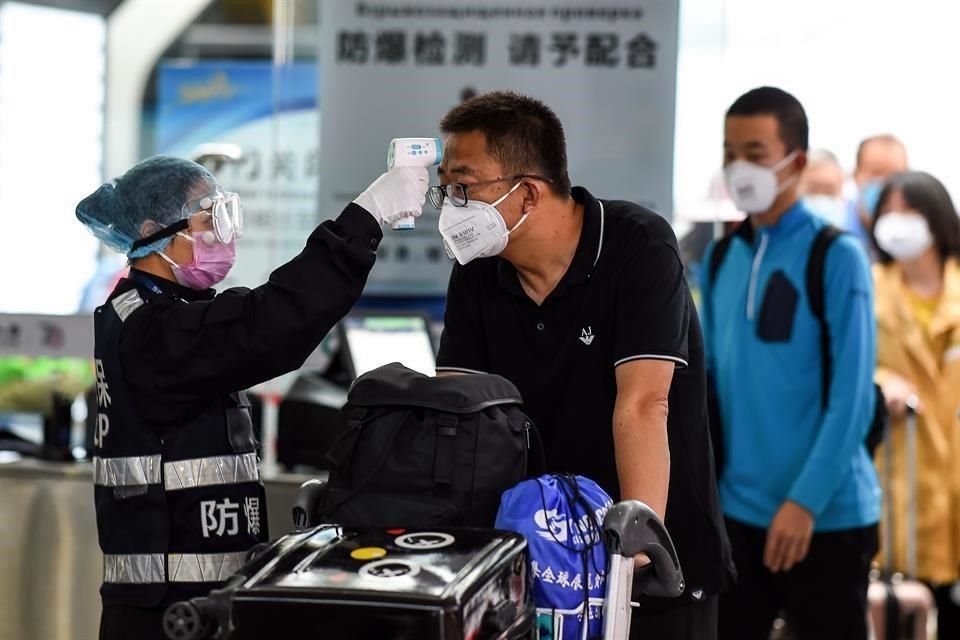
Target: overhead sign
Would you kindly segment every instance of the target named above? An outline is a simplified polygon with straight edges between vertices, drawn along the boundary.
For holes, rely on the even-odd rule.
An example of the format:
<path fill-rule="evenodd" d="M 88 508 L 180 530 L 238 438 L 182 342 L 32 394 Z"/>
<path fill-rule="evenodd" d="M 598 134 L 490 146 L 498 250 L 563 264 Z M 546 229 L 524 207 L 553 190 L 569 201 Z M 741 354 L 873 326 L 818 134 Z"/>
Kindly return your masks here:
<path fill-rule="evenodd" d="M 566 129 L 571 179 L 601 197 L 634 200 L 669 216 L 671 207 L 678 17 L 678 2 L 659 0 L 611 0 L 600 2 L 519 1 L 493 4 L 462 0 L 346 0 L 320 3 L 323 32 L 320 42 L 320 59 L 324 69 L 322 143 L 320 151 L 320 211 L 337 211 L 383 171 L 388 142 L 395 137 L 436 135 L 439 120 L 464 97 L 480 92 L 507 88 L 540 98 L 558 113 Z M 436 213 L 428 206 L 415 231 L 388 234 L 367 288 L 367 293 L 443 293 L 451 264 L 441 250 Z"/>
<path fill-rule="evenodd" d="M 304 63 L 276 66 L 266 61 L 215 61 L 198 63 L 164 62 L 159 68 L 156 136 L 158 153 L 188 157 L 203 143 L 228 143 L 240 146 L 242 159 L 225 165 L 216 177 L 225 189 L 239 193 L 245 217 L 245 235 L 237 244 L 237 262 L 221 288 L 239 285 L 253 287 L 266 281 L 271 271 L 298 254 L 312 231 L 326 216 L 317 212 L 317 194 L 319 115 L 317 108 L 318 72 L 316 64 Z"/>

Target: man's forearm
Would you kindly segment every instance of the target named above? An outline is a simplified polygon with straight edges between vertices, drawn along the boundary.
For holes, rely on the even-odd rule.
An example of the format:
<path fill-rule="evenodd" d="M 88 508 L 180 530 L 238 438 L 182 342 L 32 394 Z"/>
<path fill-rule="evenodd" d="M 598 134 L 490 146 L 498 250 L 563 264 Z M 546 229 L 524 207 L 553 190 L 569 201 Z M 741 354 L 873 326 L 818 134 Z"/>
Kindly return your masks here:
<path fill-rule="evenodd" d="M 665 517 L 670 471 L 670 457 L 667 432 L 667 405 L 665 400 L 630 406 L 619 402 L 614 414 L 613 430 L 616 461 L 622 499 L 640 500 L 652 508 L 661 518 Z"/>

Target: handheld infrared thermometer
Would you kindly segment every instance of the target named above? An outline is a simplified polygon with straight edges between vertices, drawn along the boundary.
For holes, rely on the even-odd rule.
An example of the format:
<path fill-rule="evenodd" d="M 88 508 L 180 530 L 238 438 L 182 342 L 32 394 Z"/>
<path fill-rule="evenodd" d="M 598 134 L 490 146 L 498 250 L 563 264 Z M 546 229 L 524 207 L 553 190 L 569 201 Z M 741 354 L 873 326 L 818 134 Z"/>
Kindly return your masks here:
<path fill-rule="evenodd" d="M 440 138 L 395 138 L 389 143 L 387 155 L 387 169 L 389 170 L 395 167 L 412 166 L 428 167 L 440 164 L 442 157 L 442 144 Z M 410 216 L 391 225 L 394 230 L 407 230 L 415 228 L 415 217 Z"/>

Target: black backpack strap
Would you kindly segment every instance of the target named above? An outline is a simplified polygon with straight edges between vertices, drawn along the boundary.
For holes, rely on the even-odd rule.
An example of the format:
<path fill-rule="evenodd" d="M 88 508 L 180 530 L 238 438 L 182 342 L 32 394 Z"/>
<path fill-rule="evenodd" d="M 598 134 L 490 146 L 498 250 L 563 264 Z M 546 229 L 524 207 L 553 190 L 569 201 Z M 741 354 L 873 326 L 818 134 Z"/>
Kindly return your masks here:
<path fill-rule="evenodd" d="M 717 397 L 713 380 L 708 377 L 707 384 L 708 418 L 716 476 L 718 480 L 725 463 L 726 454 L 723 448 L 723 437 L 719 409 L 719 401 Z M 711 287 L 715 284 L 717 274 L 731 246 L 735 233 L 728 233 L 716 242 L 708 264 L 707 281 Z M 709 304 L 704 299 L 703 304 Z"/>
<path fill-rule="evenodd" d="M 325 455 L 326 460 L 330 463 L 336 472 L 344 474 L 351 460 L 362 427 L 369 418 L 367 409 L 354 407 L 345 410 L 347 428 L 334 439 Z"/>
<path fill-rule="evenodd" d="M 708 272 L 708 282 L 712 285 L 727 253 L 732 243 L 735 234 L 728 234 L 718 240 L 710 257 Z"/>
<path fill-rule="evenodd" d="M 738 237 L 748 244 L 752 243 L 754 239 L 754 232 L 753 227 L 749 220 L 744 220 L 737 227 L 717 241 L 711 254 L 707 272 L 708 276 L 708 282 L 712 285 L 727 254 L 734 239 Z"/>
<path fill-rule="evenodd" d="M 434 412 L 431 421 L 435 422 L 436 436 L 436 446 L 434 454 L 434 483 L 452 487 L 456 461 L 456 445 L 459 419 L 455 414 Z"/>
<path fill-rule="evenodd" d="M 823 369 L 822 374 L 823 396 L 823 406 L 827 405 L 832 373 L 832 364 L 830 335 L 825 313 L 825 266 L 827 251 L 834 240 L 844 233 L 834 226 L 826 226 L 820 230 L 815 238 L 809 255 L 805 274 L 807 295 L 812 312 L 820 325 L 820 343 Z"/>
<path fill-rule="evenodd" d="M 708 375 L 707 386 L 708 412 L 709 429 L 714 457 L 715 474 L 718 480 L 725 463 L 726 455 L 724 448 L 723 427 L 720 417 L 719 400 L 716 393 L 714 381 Z M 738 236 L 747 243 L 751 243 L 754 238 L 753 227 L 749 220 L 745 220 L 735 229 L 717 241 L 710 256 L 707 274 L 707 281 L 711 287 L 715 284 L 718 273 L 734 239 Z M 708 305 L 708 300 L 704 297 L 703 304 Z"/>
<path fill-rule="evenodd" d="M 323 506 L 321 513 L 327 517 L 358 495 L 377 474 L 386 462 L 393 448 L 394 443 L 403 425 L 413 413 L 413 409 L 408 409 L 398 416 L 388 428 L 391 430 L 382 456 L 365 477 L 351 488 L 348 494 L 338 502 Z M 352 408 L 348 414 L 348 430 L 332 445 L 331 449 L 337 449 L 345 435 L 349 442 L 349 450 L 351 458 L 361 432 L 375 416 L 356 408 Z M 328 459 L 332 461 L 339 459 L 342 466 L 342 457 L 336 458 L 328 454 Z M 346 477 L 340 481 L 349 481 Z M 341 472 L 339 475 L 348 475 Z"/>

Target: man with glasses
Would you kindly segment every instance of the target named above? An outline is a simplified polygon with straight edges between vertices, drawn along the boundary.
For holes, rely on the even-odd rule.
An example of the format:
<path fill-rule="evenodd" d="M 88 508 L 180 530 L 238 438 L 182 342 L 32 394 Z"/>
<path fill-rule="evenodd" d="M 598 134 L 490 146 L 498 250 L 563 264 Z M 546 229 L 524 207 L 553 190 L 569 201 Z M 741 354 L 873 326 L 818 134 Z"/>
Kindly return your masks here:
<path fill-rule="evenodd" d="M 571 471 L 594 479 L 615 499 L 638 499 L 650 505 L 665 520 L 676 545 L 687 583 L 686 594 L 673 601 L 645 598 L 633 624 L 633 634 L 660 639 L 710 639 L 716 636 L 717 597 L 733 573 L 718 502 L 707 422 L 705 374 L 702 340 L 672 229 L 663 218 L 634 203 L 597 199 L 582 187 L 572 188 L 567 172 L 564 131 L 556 115 L 540 101 L 510 92 L 494 92 L 473 98 L 455 107 L 440 123 L 446 138 L 439 185 L 429 189 L 428 196 L 441 211 L 439 227 L 447 253 L 457 260 L 450 279 L 445 320 L 437 367 L 439 374 L 495 373 L 515 382 L 543 438 L 549 471 Z"/>
<path fill-rule="evenodd" d="M 162 613 L 170 603 L 209 593 L 239 568 L 252 545 L 268 539 L 266 506 L 259 475 L 250 407 L 243 390 L 298 368 L 360 296 L 382 237 L 381 225 L 421 213 L 428 177 L 424 168 L 398 168 L 381 176 L 334 220 L 323 222 L 310 234 L 300 255 L 273 271 L 266 283 L 254 289 L 230 288 L 217 295 L 211 288 L 224 279 L 235 261 L 235 244 L 243 229 L 239 197 L 221 190 L 215 178 L 201 166 L 182 159 L 160 156 L 144 160 L 114 182 L 103 185 L 77 205 L 76 216 L 106 245 L 129 256 L 132 269 L 94 314 L 97 417 L 93 456 L 94 486 L 99 542 L 104 555 L 100 639 L 164 639 Z"/>

